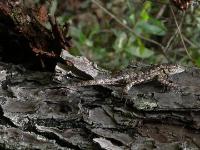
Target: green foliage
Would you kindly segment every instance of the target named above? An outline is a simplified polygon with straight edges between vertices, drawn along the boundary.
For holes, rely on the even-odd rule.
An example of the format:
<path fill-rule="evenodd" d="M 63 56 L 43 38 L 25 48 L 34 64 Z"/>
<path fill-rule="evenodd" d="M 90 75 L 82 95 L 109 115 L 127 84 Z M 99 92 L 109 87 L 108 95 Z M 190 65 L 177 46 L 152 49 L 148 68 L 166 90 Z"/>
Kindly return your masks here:
<path fill-rule="evenodd" d="M 76 54 L 81 55 L 85 55 L 90 58 L 98 62 L 105 67 L 110 68 L 116 68 L 121 67 L 127 65 L 130 61 L 134 60 L 141 59 L 153 60 L 155 52 L 151 49 L 147 47 L 143 41 L 132 33 L 123 28 L 119 28 L 116 24 L 114 27 L 108 25 L 104 25 L 97 23 L 90 26 L 81 22 L 76 26 L 73 25 L 70 29 L 70 34 L 73 38 L 75 45 L 73 51 Z M 129 23 L 129 26 L 132 26 L 132 30 L 136 33 L 142 35 L 146 37 L 150 37 L 151 35 L 162 36 L 166 35 L 166 29 L 163 23 L 159 20 L 152 17 L 149 13 L 151 7 L 151 2 L 145 2 L 140 13 L 136 14 L 134 10 L 129 10 L 128 15 L 124 15 L 124 20 Z M 102 31 L 107 29 L 107 32 Z"/>
<path fill-rule="evenodd" d="M 183 12 L 179 12 L 174 9 L 179 24 L 183 19 L 182 33 L 185 37 L 185 41 L 187 49 L 193 60 L 189 58 L 179 36 L 175 35 L 177 29 L 174 18 L 171 14 L 170 9 L 166 8 L 159 18 L 156 14 L 160 13 L 163 5 L 155 2 L 149 1 L 142 2 L 140 1 L 127 0 L 105 1 L 101 0 L 101 5 L 103 9 L 90 0 L 84 2 L 78 1 L 79 8 L 73 12 L 80 12 L 78 13 L 70 13 L 66 7 L 66 12 L 59 12 L 59 7 L 62 3 L 62 0 L 60 1 L 54 0 L 50 8 L 50 14 L 53 14 L 58 11 L 57 17 L 58 21 L 62 26 L 66 21 L 71 23 L 70 30 L 70 34 L 72 37 L 74 45 L 70 53 L 77 55 L 83 55 L 90 59 L 107 68 L 114 69 L 126 66 L 131 61 L 144 61 L 148 63 L 160 63 L 169 61 L 182 63 L 186 64 L 190 64 L 194 63 L 198 66 L 200 66 L 200 60 L 199 56 L 200 52 L 200 46 L 199 42 L 200 34 L 200 10 L 190 11 L 189 9 L 182 20 Z M 150 39 L 159 43 L 164 47 L 169 46 L 164 50 L 154 43 L 153 43 L 143 39 Z M 168 0 L 164 0 L 160 3 L 168 3 Z M 104 10 L 105 8 L 109 13 Z M 169 41 L 172 39 L 171 44 Z"/>

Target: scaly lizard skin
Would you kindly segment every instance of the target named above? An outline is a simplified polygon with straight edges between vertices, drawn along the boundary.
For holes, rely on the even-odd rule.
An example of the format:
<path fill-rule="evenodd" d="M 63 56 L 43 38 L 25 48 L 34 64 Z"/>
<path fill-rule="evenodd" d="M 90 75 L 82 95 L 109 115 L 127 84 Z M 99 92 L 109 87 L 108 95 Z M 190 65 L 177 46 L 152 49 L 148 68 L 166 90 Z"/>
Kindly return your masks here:
<path fill-rule="evenodd" d="M 145 71 L 144 69 L 138 70 L 134 72 L 127 72 L 121 75 L 115 76 L 117 77 L 101 79 L 84 81 L 72 84 L 66 85 L 67 86 L 53 87 L 54 88 L 65 88 L 76 87 L 94 85 L 109 85 L 124 84 L 125 86 L 123 92 L 126 93 L 130 90 L 132 86 L 146 82 L 153 81 L 151 80 L 156 80 L 160 82 L 162 84 L 166 86 L 172 87 L 176 87 L 176 84 L 172 83 L 168 80 L 167 81 L 168 76 L 169 76 L 183 72 L 185 69 L 179 65 L 175 64 L 163 64 L 159 65 L 154 65 L 149 68 L 148 67 Z"/>

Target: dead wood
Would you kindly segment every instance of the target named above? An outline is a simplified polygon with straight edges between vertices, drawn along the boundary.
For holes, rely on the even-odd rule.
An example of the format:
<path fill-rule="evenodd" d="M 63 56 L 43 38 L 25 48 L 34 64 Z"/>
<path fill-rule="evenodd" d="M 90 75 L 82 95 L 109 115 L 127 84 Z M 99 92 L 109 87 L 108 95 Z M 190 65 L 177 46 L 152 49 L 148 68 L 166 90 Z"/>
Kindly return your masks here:
<path fill-rule="evenodd" d="M 62 49 L 69 50 L 70 46 L 70 37 L 67 37 L 65 31 L 67 31 L 67 25 L 64 30 L 59 26 L 53 16 L 51 16 L 50 22 L 52 26 L 52 30 L 47 29 L 44 25 L 42 25 L 39 19 L 41 17 L 37 15 L 37 11 L 32 8 L 27 8 L 21 3 L 17 1 L 1 1 L 0 4 L 0 44 L 5 50 L 2 51 L 5 60 L 17 63 L 24 63 L 24 61 L 28 61 L 33 64 L 38 63 L 45 68 L 54 69 L 56 63 Z"/>
<path fill-rule="evenodd" d="M 170 79 L 184 88 L 179 92 L 172 90 L 166 90 L 156 82 L 152 82 L 136 86 L 131 89 L 128 95 L 122 98 L 119 92 L 121 87 L 109 86 L 90 86 L 71 89 L 45 89 L 56 84 L 52 82 L 52 74 L 43 72 L 39 72 L 29 71 L 20 66 L 9 65 L 1 63 L 0 68 L 0 76 L 2 87 L 0 90 L 1 95 L 0 100 L 1 107 L 0 136 L 0 148 L 19 149 L 29 148 L 44 149 L 64 149 L 68 148 L 75 149 L 94 149 L 98 148 L 107 149 L 167 149 L 171 150 L 188 148 L 189 149 L 200 149 L 200 104 L 199 100 L 200 90 L 200 70 L 195 68 L 188 68 L 185 72 L 174 76 Z"/>

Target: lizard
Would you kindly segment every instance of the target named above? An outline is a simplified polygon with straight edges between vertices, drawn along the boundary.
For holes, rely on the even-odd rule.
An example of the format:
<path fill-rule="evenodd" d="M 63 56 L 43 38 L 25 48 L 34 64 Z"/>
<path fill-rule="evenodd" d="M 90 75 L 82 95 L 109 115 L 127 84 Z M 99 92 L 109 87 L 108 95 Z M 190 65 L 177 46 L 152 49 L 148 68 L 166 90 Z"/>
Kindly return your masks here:
<path fill-rule="evenodd" d="M 148 68 L 142 68 L 138 70 L 134 71 L 126 72 L 116 76 L 108 78 L 98 79 L 83 81 L 66 85 L 67 86 L 62 86 L 50 87 L 47 89 L 58 88 L 68 88 L 85 86 L 96 85 L 109 85 L 124 84 L 125 86 L 123 89 L 123 93 L 127 94 L 130 89 L 135 85 L 143 83 L 153 81 L 151 80 L 156 80 L 162 84 L 169 87 L 177 87 L 177 85 L 169 81 L 168 78 L 169 76 L 180 73 L 185 71 L 184 67 L 181 66 L 177 64 L 162 64 L 158 65 L 152 65 Z"/>

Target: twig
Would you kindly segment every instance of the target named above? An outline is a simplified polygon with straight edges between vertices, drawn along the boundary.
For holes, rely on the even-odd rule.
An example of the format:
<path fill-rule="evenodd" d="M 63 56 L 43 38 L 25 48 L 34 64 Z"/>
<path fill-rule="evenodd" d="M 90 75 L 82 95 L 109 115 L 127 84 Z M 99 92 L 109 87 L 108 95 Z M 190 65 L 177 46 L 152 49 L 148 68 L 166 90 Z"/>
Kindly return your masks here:
<path fill-rule="evenodd" d="M 165 51 L 164 49 L 165 53 L 167 51 L 169 47 L 172 43 L 173 42 L 175 37 L 177 36 L 178 32 L 178 28 L 177 28 L 174 34 L 169 40 L 167 43 L 166 47 L 165 45 Z M 179 27 L 179 29 L 182 25 L 184 18 L 183 16 L 185 15 L 183 14 L 180 24 L 178 25 Z"/>
<path fill-rule="evenodd" d="M 95 0 L 90 0 L 94 3 L 106 13 L 110 16 L 117 22 L 126 29 L 132 33 L 136 36 L 144 40 L 154 44 L 160 47 L 164 56 L 168 59 L 164 51 L 164 46 L 156 41 L 150 39 L 145 37 L 138 34 L 128 26 L 125 24 L 113 14 L 110 12 L 99 3 Z"/>
<path fill-rule="evenodd" d="M 181 39 L 181 41 L 186 52 L 190 60 L 193 62 L 193 59 L 189 53 L 188 49 L 187 48 L 184 40 L 180 29 L 178 24 L 177 21 L 176 17 L 173 10 L 172 6 L 171 5 L 169 6 L 172 13 L 173 17 L 175 21 L 175 23 L 177 27 L 179 35 Z"/>
<path fill-rule="evenodd" d="M 163 14 L 166 9 L 166 5 L 167 4 L 163 5 L 159 11 L 156 16 L 156 19 L 159 19 Z"/>

